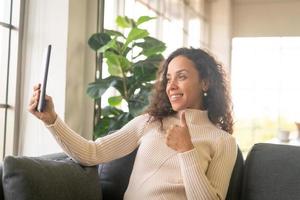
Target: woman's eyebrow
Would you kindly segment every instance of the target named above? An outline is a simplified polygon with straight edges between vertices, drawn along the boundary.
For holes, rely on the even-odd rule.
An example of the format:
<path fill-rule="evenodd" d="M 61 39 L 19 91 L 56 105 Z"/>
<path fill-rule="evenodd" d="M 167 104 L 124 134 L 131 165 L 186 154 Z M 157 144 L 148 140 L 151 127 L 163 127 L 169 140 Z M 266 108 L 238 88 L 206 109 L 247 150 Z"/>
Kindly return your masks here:
<path fill-rule="evenodd" d="M 184 69 L 182 69 L 177 71 L 176 70 L 176 74 L 180 74 L 180 73 L 184 72 L 188 73 L 188 70 Z"/>
<path fill-rule="evenodd" d="M 179 70 L 174 73 L 179 74 L 183 72 L 189 73 L 188 72 L 188 70 L 184 69 L 181 69 Z M 170 77 L 171 75 L 172 74 L 168 73 L 167 72 L 166 77 Z"/>

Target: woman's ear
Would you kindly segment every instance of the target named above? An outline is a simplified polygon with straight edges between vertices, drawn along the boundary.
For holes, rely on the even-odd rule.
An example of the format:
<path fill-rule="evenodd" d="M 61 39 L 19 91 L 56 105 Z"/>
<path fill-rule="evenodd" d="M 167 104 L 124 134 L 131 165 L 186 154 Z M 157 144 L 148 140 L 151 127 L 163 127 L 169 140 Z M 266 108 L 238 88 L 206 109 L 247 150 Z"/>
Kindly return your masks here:
<path fill-rule="evenodd" d="M 205 80 L 202 80 L 202 90 L 204 91 L 208 91 L 209 87 L 209 81 L 207 79 L 203 79 Z"/>

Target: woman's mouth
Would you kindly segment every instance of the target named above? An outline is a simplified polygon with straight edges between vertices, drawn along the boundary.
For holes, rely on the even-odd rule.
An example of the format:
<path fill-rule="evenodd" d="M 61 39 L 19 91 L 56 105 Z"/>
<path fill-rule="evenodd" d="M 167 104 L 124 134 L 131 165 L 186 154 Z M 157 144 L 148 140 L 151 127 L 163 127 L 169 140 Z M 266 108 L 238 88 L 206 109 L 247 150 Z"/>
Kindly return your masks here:
<path fill-rule="evenodd" d="M 170 101 L 175 101 L 181 98 L 183 95 L 182 93 L 178 94 L 174 94 L 170 95 Z"/>

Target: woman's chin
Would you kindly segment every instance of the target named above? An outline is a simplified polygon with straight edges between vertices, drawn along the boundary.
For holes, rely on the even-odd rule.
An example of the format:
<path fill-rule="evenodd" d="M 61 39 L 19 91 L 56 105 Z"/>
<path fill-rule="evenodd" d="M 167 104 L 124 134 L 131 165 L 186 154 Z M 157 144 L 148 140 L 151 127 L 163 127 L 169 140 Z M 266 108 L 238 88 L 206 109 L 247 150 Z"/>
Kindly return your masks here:
<path fill-rule="evenodd" d="M 184 106 L 172 106 L 172 109 L 176 112 L 178 112 L 186 109 L 186 107 Z"/>

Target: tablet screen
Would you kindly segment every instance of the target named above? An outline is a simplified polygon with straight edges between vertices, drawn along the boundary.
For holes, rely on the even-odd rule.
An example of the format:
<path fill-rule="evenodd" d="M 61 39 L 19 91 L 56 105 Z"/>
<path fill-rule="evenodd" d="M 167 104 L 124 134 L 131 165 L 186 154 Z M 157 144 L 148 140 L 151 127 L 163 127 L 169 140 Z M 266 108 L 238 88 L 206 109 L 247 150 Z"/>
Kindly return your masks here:
<path fill-rule="evenodd" d="M 45 105 L 45 101 L 46 89 L 47 81 L 49 66 L 51 51 L 52 46 L 50 45 L 49 44 L 45 51 L 42 60 L 43 58 L 42 62 L 41 67 L 43 71 L 43 73 L 40 90 L 40 96 L 38 105 L 37 109 L 39 112 L 43 112 Z"/>

